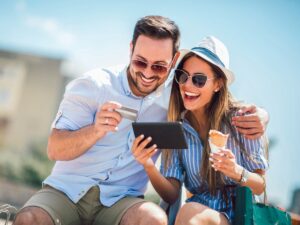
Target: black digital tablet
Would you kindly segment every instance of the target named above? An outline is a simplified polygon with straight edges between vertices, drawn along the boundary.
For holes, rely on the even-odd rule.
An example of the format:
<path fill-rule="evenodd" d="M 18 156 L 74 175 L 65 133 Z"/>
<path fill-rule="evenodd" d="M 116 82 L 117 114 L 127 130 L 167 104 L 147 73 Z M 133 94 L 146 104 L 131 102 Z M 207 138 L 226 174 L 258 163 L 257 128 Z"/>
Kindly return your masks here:
<path fill-rule="evenodd" d="M 132 123 L 134 133 L 136 137 L 137 137 L 142 134 L 147 138 L 148 136 L 152 137 L 152 141 L 148 144 L 147 148 L 148 147 L 152 145 L 155 144 L 157 145 L 159 149 L 186 149 L 187 145 L 184 134 L 182 124 L 179 122 L 136 122 Z"/>

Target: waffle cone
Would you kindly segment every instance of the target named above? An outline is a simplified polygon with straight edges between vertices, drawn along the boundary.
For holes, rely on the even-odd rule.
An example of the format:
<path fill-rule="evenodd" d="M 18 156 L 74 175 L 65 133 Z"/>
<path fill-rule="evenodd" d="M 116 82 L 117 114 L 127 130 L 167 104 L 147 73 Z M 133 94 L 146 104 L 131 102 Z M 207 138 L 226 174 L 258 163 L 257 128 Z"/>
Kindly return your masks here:
<path fill-rule="evenodd" d="M 218 147 L 222 148 L 226 146 L 227 140 L 229 135 L 227 134 L 223 134 L 222 132 L 215 130 L 210 130 L 209 133 L 209 138 L 211 143 Z"/>

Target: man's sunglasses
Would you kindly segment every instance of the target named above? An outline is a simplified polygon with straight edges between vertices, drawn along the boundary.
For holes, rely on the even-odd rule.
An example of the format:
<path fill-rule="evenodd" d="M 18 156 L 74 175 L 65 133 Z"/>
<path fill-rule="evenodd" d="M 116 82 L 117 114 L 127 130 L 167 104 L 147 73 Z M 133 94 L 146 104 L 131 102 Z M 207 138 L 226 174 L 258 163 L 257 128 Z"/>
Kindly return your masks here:
<path fill-rule="evenodd" d="M 170 66 L 166 66 L 157 64 L 151 64 L 150 67 L 154 74 L 155 73 L 157 75 L 163 75 L 167 73 Z M 146 62 L 141 60 L 135 59 L 132 60 L 133 67 L 134 65 L 137 69 L 144 70 L 147 68 L 149 63 Z"/>
<path fill-rule="evenodd" d="M 201 73 L 196 73 L 192 75 L 188 74 L 186 71 L 178 69 L 176 69 L 175 72 L 175 81 L 179 84 L 185 84 L 189 78 L 190 77 L 191 77 L 193 85 L 197 87 L 197 88 L 201 88 L 204 87 L 207 81 L 210 80 L 215 79 L 213 78 L 207 78 L 207 76 Z"/>

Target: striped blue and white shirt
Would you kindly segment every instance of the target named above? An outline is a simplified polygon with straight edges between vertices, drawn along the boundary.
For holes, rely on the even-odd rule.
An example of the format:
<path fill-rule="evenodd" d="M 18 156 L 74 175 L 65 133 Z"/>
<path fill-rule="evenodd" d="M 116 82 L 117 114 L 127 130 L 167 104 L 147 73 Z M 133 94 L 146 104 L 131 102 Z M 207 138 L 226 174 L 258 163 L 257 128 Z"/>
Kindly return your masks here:
<path fill-rule="evenodd" d="M 187 199 L 187 202 L 196 202 L 200 203 L 225 214 L 228 219 L 232 222 L 233 216 L 233 210 L 232 199 L 229 199 L 229 203 L 227 206 L 225 199 L 223 199 L 221 191 L 217 191 L 217 195 L 212 196 L 209 191 L 207 183 L 203 181 L 202 177 L 200 175 L 203 145 L 197 132 L 189 123 L 185 118 L 183 124 L 184 131 L 188 145 L 188 149 L 180 150 L 173 150 L 171 161 L 167 169 L 164 168 L 164 158 L 162 158 L 161 173 L 166 177 L 174 178 L 184 183 L 187 190 L 193 194 L 192 198 Z M 260 139 L 253 140 L 247 139 L 241 134 L 237 132 L 237 140 L 242 143 L 247 151 L 252 156 L 252 160 L 247 156 L 241 152 L 240 146 L 235 142 L 233 137 L 228 128 L 224 126 L 222 132 L 230 134 L 228 140 L 226 147 L 234 153 L 237 163 L 245 168 L 249 171 L 252 172 L 258 169 L 266 170 L 268 167 L 268 163 L 264 155 L 263 144 Z M 238 185 L 235 181 L 225 176 L 225 182 L 226 186 L 234 186 Z M 235 197 L 235 193 L 234 188 L 227 187 L 227 196 L 231 196 Z"/>

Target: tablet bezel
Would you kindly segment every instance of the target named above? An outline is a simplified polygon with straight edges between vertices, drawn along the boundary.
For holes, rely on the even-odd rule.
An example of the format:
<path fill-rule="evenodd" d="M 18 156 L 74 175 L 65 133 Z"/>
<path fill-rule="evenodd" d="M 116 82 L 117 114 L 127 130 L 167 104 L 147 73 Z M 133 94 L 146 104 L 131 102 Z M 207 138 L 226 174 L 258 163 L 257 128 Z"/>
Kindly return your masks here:
<path fill-rule="evenodd" d="M 158 149 L 186 149 L 188 148 L 183 129 L 182 124 L 181 122 L 133 122 L 132 125 L 135 136 L 137 137 L 142 134 L 143 134 L 146 138 L 150 136 L 152 137 L 152 141 L 146 146 L 149 147 L 154 144 L 156 144 Z"/>

